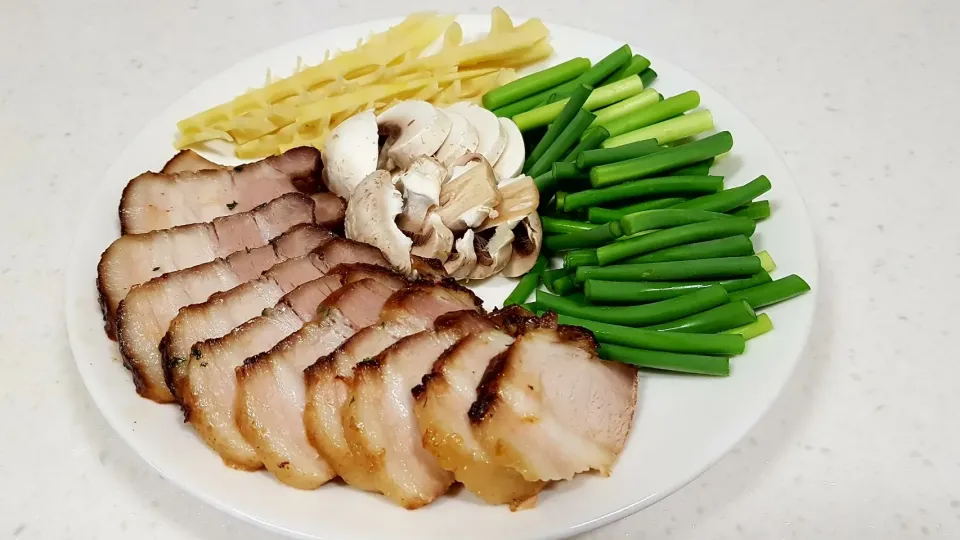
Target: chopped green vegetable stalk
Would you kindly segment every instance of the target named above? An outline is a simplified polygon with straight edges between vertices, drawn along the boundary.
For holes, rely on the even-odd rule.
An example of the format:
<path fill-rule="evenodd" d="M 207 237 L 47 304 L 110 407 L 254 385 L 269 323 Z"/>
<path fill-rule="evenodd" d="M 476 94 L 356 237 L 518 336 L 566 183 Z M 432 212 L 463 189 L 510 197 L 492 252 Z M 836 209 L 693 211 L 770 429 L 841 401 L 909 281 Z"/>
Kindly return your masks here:
<path fill-rule="evenodd" d="M 754 199 L 770 190 L 772 186 L 767 176 L 762 175 L 744 185 L 724 190 L 718 193 L 695 198 L 677 205 L 671 208 L 701 209 L 716 212 L 726 212 L 748 203 Z"/>
<path fill-rule="evenodd" d="M 591 68 L 591 62 L 586 58 L 575 58 L 565 62 L 518 79 L 484 94 L 482 100 L 484 107 L 491 110 L 499 108 L 527 97 L 552 88 L 578 77 Z"/>
<path fill-rule="evenodd" d="M 809 285 L 800 277 L 794 274 L 768 283 L 737 292 L 731 298 L 748 301 L 752 308 L 757 309 L 787 300 L 800 295 L 810 290 Z"/>
<path fill-rule="evenodd" d="M 595 117 L 589 110 L 581 109 L 568 124 L 561 133 L 540 157 L 528 170 L 528 174 L 535 177 L 548 171 L 555 162 L 560 161 L 563 156 L 576 145 L 582 135 L 587 129 Z"/>
<path fill-rule="evenodd" d="M 611 209 L 599 207 L 595 207 L 588 209 L 588 221 L 600 224 L 615 220 L 618 220 L 627 215 L 637 212 L 671 207 L 687 200 L 686 198 L 672 197 L 667 197 L 648 200 L 615 209 Z"/>
<path fill-rule="evenodd" d="M 595 86 L 625 65 L 629 63 L 632 57 L 632 52 L 629 46 L 626 44 L 615 50 L 599 61 L 577 79 L 580 84 L 585 84 L 591 86 Z"/>
<path fill-rule="evenodd" d="M 732 215 L 743 217 L 747 217 L 756 221 L 760 221 L 769 218 L 771 215 L 771 208 L 770 201 L 766 200 L 761 200 L 736 208 L 731 211 Z"/>
<path fill-rule="evenodd" d="M 645 88 L 649 88 L 659 74 L 651 68 L 646 68 L 648 69 L 643 70 L 639 75 L 643 83 Z"/>
<path fill-rule="evenodd" d="M 649 210 L 630 214 L 619 220 L 624 234 L 633 235 L 640 232 L 658 229 L 663 229 L 696 223 L 721 219 L 730 219 L 734 217 L 727 214 L 695 210 L 670 209 Z M 681 178 L 702 178 L 700 177 L 677 177 Z"/>
<path fill-rule="evenodd" d="M 611 163 L 619 162 L 659 152 L 662 148 L 657 143 L 655 139 L 651 139 L 646 141 L 641 141 L 613 148 L 599 148 L 582 152 L 577 159 L 577 166 L 582 170 Z"/>
<path fill-rule="evenodd" d="M 553 295 L 541 290 L 537 290 L 536 301 L 546 309 L 558 313 L 595 321 L 628 326 L 646 326 L 665 322 L 704 311 L 728 302 L 728 292 L 718 285 L 700 290 L 678 297 L 654 303 L 632 306 L 594 306 Z"/>
<path fill-rule="evenodd" d="M 576 283 L 583 283 L 590 279 L 614 281 L 666 281 L 696 279 L 719 279 L 751 276 L 763 270 L 758 256 L 741 256 L 679 261 L 637 263 L 603 266 L 581 266 L 577 268 L 575 279 Z"/>
<path fill-rule="evenodd" d="M 558 251 L 593 247 L 606 244 L 623 235 L 619 222 L 608 222 L 610 223 L 596 226 L 590 230 L 555 236 L 548 236 L 544 241 L 545 246 L 552 251 Z"/>
<path fill-rule="evenodd" d="M 558 180 L 565 180 L 572 179 L 585 178 L 588 176 L 578 168 L 575 163 L 566 161 L 554 162 L 551 169 L 554 178 Z"/>
<path fill-rule="evenodd" d="M 605 148 L 618 146 L 632 142 L 653 138 L 657 140 L 659 144 L 665 144 L 681 140 L 713 129 L 714 125 L 712 114 L 707 110 L 699 110 L 667 120 L 617 136 L 613 136 L 605 141 L 601 146 Z"/>
<path fill-rule="evenodd" d="M 540 194 L 540 199 L 542 203 L 546 198 L 545 196 L 548 192 L 552 194 L 558 184 L 558 179 L 553 174 L 552 170 L 534 178 L 534 182 Z"/>
<path fill-rule="evenodd" d="M 773 324 L 771 318 L 766 313 L 758 314 L 756 321 L 734 328 L 722 331 L 722 334 L 739 334 L 746 340 L 752 339 L 773 330 Z"/>
<path fill-rule="evenodd" d="M 607 187 L 629 180 L 647 177 L 712 157 L 730 151 L 733 144 L 733 137 L 727 130 L 701 139 L 624 161 L 597 166 L 590 170 L 591 183 L 596 187 Z"/>
<path fill-rule="evenodd" d="M 529 170 L 553 144 L 569 124 L 581 110 L 583 105 L 590 93 L 590 88 L 586 86 L 580 86 L 569 98 L 560 114 L 556 119 L 548 128 L 543 137 L 531 153 L 524 165 L 524 170 Z M 530 175 L 535 177 L 539 175 Z"/>
<path fill-rule="evenodd" d="M 603 141 L 609 137 L 609 132 L 601 126 L 595 126 L 590 128 L 584 133 L 579 142 L 564 158 L 564 162 L 576 163 L 578 157 L 582 152 L 599 148 Z"/>
<path fill-rule="evenodd" d="M 567 212 L 582 208 L 595 206 L 610 202 L 615 202 L 657 195 L 666 195 L 708 193 L 717 193 L 723 189 L 723 177 L 717 176 L 680 176 L 678 177 L 664 177 L 644 179 L 612 185 L 608 187 L 585 190 L 570 194 L 565 198 L 563 210 Z"/>
<path fill-rule="evenodd" d="M 756 254 L 759 259 L 760 259 L 763 270 L 770 273 L 776 270 L 776 264 L 768 252 L 764 250 Z"/>
<path fill-rule="evenodd" d="M 583 109 L 592 110 L 599 109 L 642 93 L 644 88 L 638 76 L 634 76 L 594 89 L 582 105 Z M 568 99 L 562 99 L 517 115 L 512 118 L 521 132 L 552 124 L 567 104 Z"/>
<path fill-rule="evenodd" d="M 745 350 L 745 339 L 742 335 L 702 334 L 662 332 L 650 330 L 609 324 L 560 314 L 557 319 L 560 324 L 580 326 L 589 329 L 599 342 L 658 351 L 730 356 L 740 354 Z"/>
<path fill-rule="evenodd" d="M 594 122 L 594 126 L 605 126 L 616 123 L 628 116 L 641 114 L 656 104 L 660 103 L 662 96 L 656 91 L 652 89 L 647 89 L 635 95 L 601 109 L 596 112 L 597 118 Z"/>
<path fill-rule="evenodd" d="M 715 162 L 715 158 L 711 158 L 670 171 L 668 175 L 675 176 L 683 176 L 688 175 L 695 176 L 708 175 L 711 168 Z"/>
<path fill-rule="evenodd" d="M 640 282 L 607 281 L 588 279 L 584 284 L 584 292 L 587 299 L 591 302 L 599 304 L 635 304 L 653 302 L 672 298 L 713 285 L 720 285 L 730 293 L 770 282 L 771 278 L 767 273 L 761 272 L 750 277 L 716 281 Z"/>
<path fill-rule="evenodd" d="M 686 112 L 698 107 L 700 103 L 700 94 L 694 91 L 689 91 L 651 104 L 638 110 L 634 114 L 619 116 L 612 120 L 600 123 L 611 133 L 612 138 L 630 132 L 653 125 L 659 122 L 679 116 Z"/>
<path fill-rule="evenodd" d="M 709 310 L 691 315 L 668 322 L 648 327 L 653 330 L 695 333 L 715 333 L 748 324 L 756 320 L 756 314 L 747 302 L 741 300 L 728 303 Z"/>
<path fill-rule="evenodd" d="M 570 275 L 557 279 L 554 283 L 554 292 L 560 296 L 567 296 L 576 290 L 576 286 Z"/>
<path fill-rule="evenodd" d="M 598 263 L 595 249 L 580 249 L 578 250 L 570 251 L 564 254 L 563 265 L 565 269 L 574 269 L 580 266 L 596 266 Z"/>
<path fill-rule="evenodd" d="M 640 349 L 605 343 L 601 343 L 597 352 L 601 358 L 628 364 L 643 368 L 685 373 L 712 376 L 729 376 L 730 372 L 729 357 L 687 354 Z"/>
<path fill-rule="evenodd" d="M 743 235 L 737 235 L 718 239 L 682 245 L 667 248 L 627 259 L 622 262 L 626 263 L 663 262 L 728 257 L 746 256 L 754 253 L 753 243 L 749 238 Z"/>
<path fill-rule="evenodd" d="M 577 221 L 566 219 L 547 216 L 541 216 L 541 224 L 543 232 L 547 234 L 565 234 L 573 232 L 584 231 L 592 229 L 595 225 L 590 223 Z"/>
<path fill-rule="evenodd" d="M 598 259 L 601 265 L 606 265 L 630 257 L 643 254 L 673 246 L 737 235 L 752 236 L 757 224 L 753 220 L 739 217 L 730 217 L 729 219 L 715 220 L 689 224 L 658 231 L 601 247 L 597 250 Z"/>
<path fill-rule="evenodd" d="M 650 61 L 646 58 L 638 54 L 634 54 L 630 61 L 609 76 L 604 82 L 606 83 L 618 81 L 633 75 L 638 75 L 651 65 Z"/>
<path fill-rule="evenodd" d="M 541 253 L 532 269 L 526 274 L 520 278 L 516 287 L 504 301 L 504 307 L 509 305 L 520 304 L 527 300 L 540 283 L 541 275 L 545 269 L 548 261 Z"/>
<path fill-rule="evenodd" d="M 562 269 L 546 270 L 541 274 L 541 280 L 545 287 L 552 292 L 556 292 L 554 289 L 554 283 L 561 278 L 572 274 L 573 270 L 561 268 Z"/>

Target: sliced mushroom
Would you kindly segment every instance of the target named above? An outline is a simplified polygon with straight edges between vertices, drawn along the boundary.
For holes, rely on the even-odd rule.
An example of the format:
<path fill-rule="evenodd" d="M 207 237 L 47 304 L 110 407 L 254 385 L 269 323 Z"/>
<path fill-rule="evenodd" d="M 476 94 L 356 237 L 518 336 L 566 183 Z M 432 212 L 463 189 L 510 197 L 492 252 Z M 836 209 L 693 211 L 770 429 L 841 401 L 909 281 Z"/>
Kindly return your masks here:
<path fill-rule="evenodd" d="M 451 111 L 461 114 L 478 131 L 479 143 L 476 151 L 482 155 L 492 164 L 497 162 L 506 145 L 507 134 L 496 116 L 488 110 L 478 105 L 467 102 L 460 102 L 448 107 Z"/>
<path fill-rule="evenodd" d="M 523 136 L 519 129 L 511 119 L 505 118 L 498 118 L 499 122 L 506 135 L 506 141 L 504 149 L 494 165 L 494 170 L 500 180 L 502 181 L 513 178 L 521 172 L 525 159 L 525 148 Z"/>
<path fill-rule="evenodd" d="M 380 249 L 388 261 L 399 271 L 409 275 L 412 271 L 410 254 L 413 241 L 405 235 L 394 222 L 403 209 L 403 197 L 393 184 L 389 172 L 377 170 L 365 178 L 356 188 L 347 205 L 344 227 L 346 238 L 370 244 Z"/>
<path fill-rule="evenodd" d="M 439 216 L 431 213 L 427 218 L 422 231 L 414 236 L 412 254 L 420 257 L 439 260 L 442 264 L 448 260 L 454 245 L 454 235 L 442 222 Z"/>
<path fill-rule="evenodd" d="M 493 214 L 495 209 L 502 201 L 502 197 L 496 185 L 496 178 L 490 163 L 481 158 L 478 162 L 442 185 L 440 193 L 440 206 L 436 211 L 445 225 L 455 233 L 479 226 L 489 216 Z"/>
<path fill-rule="evenodd" d="M 404 231 L 410 233 L 418 233 L 422 229 L 427 215 L 440 201 L 441 184 L 447 173 L 446 168 L 433 158 L 428 156 L 422 156 L 415 159 L 410 165 L 394 178 L 394 183 L 401 187 L 404 200 L 404 207 L 398 222 L 399 227 Z"/>
<path fill-rule="evenodd" d="M 451 121 L 444 112 L 426 101 L 408 100 L 396 104 L 382 113 L 377 119 L 380 135 L 385 137 L 381 153 L 381 161 L 387 169 L 408 167 L 418 156 L 433 156 L 441 146 L 451 131 Z"/>
<path fill-rule="evenodd" d="M 454 111 L 444 111 L 451 122 L 451 131 L 435 155 L 436 159 L 446 166 L 450 166 L 458 159 L 477 150 L 479 143 L 479 136 L 476 129 L 463 115 Z"/>
<path fill-rule="evenodd" d="M 451 277 L 458 280 L 467 279 L 477 264 L 477 259 L 474 246 L 475 236 L 473 230 L 468 229 L 461 238 L 457 239 L 454 245 L 455 250 L 451 257 L 444 263 L 444 268 Z"/>
<path fill-rule="evenodd" d="M 515 236 L 509 225 L 503 224 L 493 229 L 476 235 L 474 245 L 477 261 L 476 265 L 470 274 L 468 279 L 484 279 L 500 272 L 508 263 L 512 255 L 512 244 Z"/>
<path fill-rule="evenodd" d="M 496 215 L 491 214 L 477 229 L 481 231 L 498 226 L 502 224 L 507 224 L 512 228 L 523 219 L 535 212 L 539 204 L 539 192 L 532 178 L 528 176 L 521 176 L 503 181 L 498 187 L 503 200 L 495 209 Z"/>
<path fill-rule="evenodd" d="M 542 228 L 539 215 L 535 212 L 528 216 L 514 229 L 513 252 L 511 259 L 503 269 L 501 273 L 506 277 L 518 277 L 530 271 L 534 265 L 540 253 L 542 240 Z"/>
<path fill-rule="evenodd" d="M 324 146 L 322 156 L 324 167 L 322 175 L 326 184 L 330 190 L 342 198 L 349 199 L 356 186 L 377 168 L 379 151 L 378 145 L 379 141 L 377 119 L 372 111 L 364 111 L 353 116 L 338 125 L 330 134 Z"/>

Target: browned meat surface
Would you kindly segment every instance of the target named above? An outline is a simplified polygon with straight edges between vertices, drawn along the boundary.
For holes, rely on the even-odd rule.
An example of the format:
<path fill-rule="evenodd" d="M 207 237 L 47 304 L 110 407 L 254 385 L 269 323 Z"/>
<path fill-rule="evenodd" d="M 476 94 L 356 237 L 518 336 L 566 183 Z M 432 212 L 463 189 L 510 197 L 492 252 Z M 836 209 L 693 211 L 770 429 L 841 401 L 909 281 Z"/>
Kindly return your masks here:
<path fill-rule="evenodd" d="M 238 392 L 237 407 L 237 422 L 244 439 L 255 448 L 258 456 L 272 473 L 283 483 L 302 489 L 315 489 L 336 475 L 308 441 L 304 427 L 305 388 L 303 370 L 321 356 L 328 354 L 358 330 L 365 321 L 351 319 L 344 314 L 353 303 L 363 303 L 367 309 L 379 309 L 390 294 L 404 283 L 388 270 L 365 268 L 358 264 L 355 268 L 344 268 L 344 280 L 349 283 L 342 288 L 343 293 L 328 297 L 323 304 L 326 309 L 319 317 L 279 343 L 269 351 L 249 359 L 237 371 Z"/>
<path fill-rule="evenodd" d="M 117 314 L 117 336 L 124 363 L 131 372 L 138 394 L 161 403 L 173 402 L 173 397 L 165 383 L 159 346 L 160 342 L 180 308 L 205 301 L 210 295 L 236 287 L 245 282 L 257 278 L 262 272 L 287 259 L 304 255 L 334 237 L 327 230 L 310 225 L 303 225 L 295 228 L 275 239 L 268 245 L 235 253 L 227 257 L 179 271 L 171 272 L 134 287 L 120 304 Z"/>
<path fill-rule="evenodd" d="M 346 439 L 358 462 L 365 463 L 367 476 L 371 484 L 397 504 L 409 509 L 419 508 L 445 493 L 454 480 L 454 475 L 441 467 L 436 458 L 423 447 L 414 411 L 414 401 L 411 390 L 431 368 L 441 353 L 464 336 L 492 328 L 492 324 L 477 312 L 471 310 L 443 315 L 434 322 L 434 330 L 425 330 L 399 340 L 372 359 L 357 363 L 350 387 L 350 398 L 344 408 L 343 419 Z M 462 412 L 466 419 L 466 407 Z"/>
<path fill-rule="evenodd" d="M 185 172 L 194 172 L 204 170 L 220 169 L 224 167 L 206 159 L 191 149 L 186 149 L 179 152 L 165 164 L 160 173 L 170 175 Z"/>
<path fill-rule="evenodd" d="M 179 388 L 184 372 L 184 362 L 194 343 L 222 336 L 267 308 L 272 306 L 284 295 L 303 283 L 329 273 L 340 264 L 363 263 L 384 266 L 388 264 L 378 250 L 370 246 L 335 237 L 318 249 L 309 259 L 309 265 L 299 270 L 300 266 L 293 266 L 293 260 L 282 264 L 268 272 L 260 279 L 248 282 L 228 291 L 212 295 L 207 302 L 182 308 L 169 325 L 169 329 L 161 344 L 161 350 L 166 381 L 174 396 L 178 396 Z"/>
<path fill-rule="evenodd" d="M 345 201 L 333 193 L 329 192 L 318 193 L 311 195 L 315 203 L 315 218 L 318 225 L 337 230 L 342 229 L 345 216 L 346 205 Z"/>
<path fill-rule="evenodd" d="M 322 167 L 319 150 L 309 147 L 301 147 L 257 162 L 228 169 L 208 169 L 196 171 L 183 171 L 176 174 L 144 173 L 131 180 L 123 191 L 119 211 L 122 234 L 137 234 L 195 223 L 208 222 L 215 218 L 249 211 L 286 193 L 296 192 L 305 179 L 314 188 L 305 190 L 313 194 Z"/>
<path fill-rule="evenodd" d="M 548 315 L 527 325 L 508 349 L 494 358 L 485 373 L 477 390 L 478 395 L 468 414 L 480 444 L 495 464 L 516 470 L 530 482 L 571 479 L 577 473 L 593 470 L 609 475 L 631 428 L 637 397 L 637 370 L 630 366 L 599 359 L 592 334 L 581 328 L 556 324 L 555 316 Z"/>
<path fill-rule="evenodd" d="M 442 284 L 414 284 L 396 292 L 387 300 L 380 314 L 380 323 L 363 329 L 345 342 L 333 352 L 321 358 L 306 370 L 307 398 L 304 421 L 310 441 L 337 473 L 350 485 L 366 490 L 377 491 L 378 487 L 366 470 L 363 462 L 356 459 L 345 437 L 342 413 L 349 396 L 349 382 L 356 364 L 378 354 L 401 338 L 429 328 L 437 317 L 449 312 L 480 308 L 480 300 L 468 290 L 449 281 Z"/>
<path fill-rule="evenodd" d="M 416 256 L 411 256 L 412 267 L 419 279 L 423 279 L 431 281 L 440 281 L 450 277 L 444 268 L 442 263 L 436 259 L 424 258 Z"/>
<path fill-rule="evenodd" d="M 512 325 L 503 321 L 502 312 L 492 317 L 502 329 L 489 329 L 483 332 L 473 332 L 442 353 L 432 367 L 431 371 L 412 392 L 416 401 L 415 412 L 423 445 L 438 461 L 441 467 L 454 473 L 456 480 L 484 501 L 493 504 L 510 504 L 513 508 L 530 505 L 530 501 L 542 488 L 545 482 L 528 482 L 514 469 L 497 465 L 475 437 L 467 412 L 477 396 L 476 388 L 491 359 L 504 352 L 515 340 L 503 330 L 512 331 Z M 516 313 L 518 317 L 527 318 L 528 313 Z"/>
<path fill-rule="evenodd" d="M 132 287 L 167 273 L 192 267 L 244 250 L 264 246 L 271 240 L 297 225 L 314 223 L 314 203 L 308 196 L 291 192 L 251 211 L 215 219 L 210 223 L 200 223 L 141 234 L 124 235 L 113 242 L 102 254 L 98 266 L 98 287 L 108 335 L 113 338 L 116 309 Z"/>

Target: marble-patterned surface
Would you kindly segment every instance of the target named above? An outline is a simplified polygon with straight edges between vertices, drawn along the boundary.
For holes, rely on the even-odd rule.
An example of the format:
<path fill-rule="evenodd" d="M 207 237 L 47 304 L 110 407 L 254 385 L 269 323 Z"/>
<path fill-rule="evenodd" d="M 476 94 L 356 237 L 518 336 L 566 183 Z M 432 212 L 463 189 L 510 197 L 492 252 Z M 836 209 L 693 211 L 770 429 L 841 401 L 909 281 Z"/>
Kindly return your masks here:
<path fill-rule="evenodd" d="M 771 411 L 731 453 L 690 485 L 652 508 L 587 536 L 592 539 L 916 539 L 960 537 L 960 411 L 957 301 L 960 297 L 960 228 L 954 220 L 960 192 L 953 167 L 957 166 L 960 80 L 959 3 L 948 0 L 848 0 L 796 2 L 777 0 L 587 2 L 568 0 L 502 2 L 511 13 L 533 15 L 656 46 L 657 51 L 716 87 L 751 117 L 781 151 L 806 197 L 817 234 L 822 267 L 818 321 L 798 371 Z M 426 8 L 480 12 L 491 7 L 477 3 L 356 1 L 171 0 L 164 2 L 6 0 L 0 3 L 0 213 L 9 218 L 0 237 L 0 343 L 3 351 L 0 402 L 0 538 L 77 539 L 264 540 L 272 536 L 203 505 L 164 480 L 115 437 L 90 400 L 73 366 L 62 318 L 62 275 L 75 221 L 100 174 L 135 133 L 163 107 L 210 75 L 260 50 L 319 29 Z"/>

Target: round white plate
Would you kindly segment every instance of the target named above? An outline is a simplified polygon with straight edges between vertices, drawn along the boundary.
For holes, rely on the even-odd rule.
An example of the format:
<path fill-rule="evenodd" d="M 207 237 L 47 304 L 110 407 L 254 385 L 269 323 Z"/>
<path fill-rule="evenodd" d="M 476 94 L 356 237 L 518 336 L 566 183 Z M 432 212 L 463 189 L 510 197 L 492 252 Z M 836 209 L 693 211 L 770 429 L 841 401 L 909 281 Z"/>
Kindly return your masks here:
<path fill-rule="evenodd" d="M 67 280 L 66 313 L 70 340 L 78 368 L 91 395 L 113 428 L 146 460 L 164 476 L 201 499 L 233 515 L 293 537 L 315 539 L 486 538 L 541 539 L 565 537 L 595 528 L 643 509 L 687 483 L 727 452 L 765 412 L 781 389 L 801 354 L 814 314 L 814 293 L 768 309 L 777 330 L 749 343 L 747 354 L 733 359 L 733 374 L 726 379 L 662 375 L 645 375 L 640 405 L 629 441 L 611 477 L 583 475 L 545 490 L 535 510 L 511 513 L 504 507 L 486 506 L 466 492 L 444 497 L 421 510 L 406 511 L 377 496 L 332 483 L 309 493 L 281 485 L 266 473 L 241 472 L 225 467 L 182 420 L 178 409 L 139 398 L 112 342 L 104 334 L 94 285 L 99 254 L 118 236 L 117 209 L 120 193 L 127 180 L 145 170 L 157 170 L 175 152 L 171 146 L 177 121 L 262 83 L 266 67 L 279 74 L 289 73 L 298 54 L 308 63 L 321 61 L 324 50 L 352 47 L 358 38 L 386 28 L 398 20 L 385 20 L 321 32 L 249 59 L 206 81 L 155 118 L 133 141 L 108 172 L 79 230 Z M 667 96 L 694 88 L 702 94 L 702 103 L 714 113 L 718 130 L 730 130 L 735 138 L 734 152 L 716 166 L 730 186 L 742 184 L 760 174 L 767 174 L 775 186 L 768 196 L 774 206 L 773 217 L 760 224 L 756 238 L 758 248 L 769 249 L 780 267 L 777 275 L 800 274 L 816 289 L 818 264 L 804 205 L 789 172 L 772 146 L 750 121 L 710 87 L 664 59 L 648 55 L 660 76 L 654 86 Z M 553 62 L 584 55 L 595 61 L 622 44 L 603 36 L 558 25 L 549 25 L 556 50 Z M 514 284 L 500 277 L 475 288 L 489 306 L 499 305 Z M 484 16 L 460 16 L 467 37 L 485 32 L 490 19 Z M 649 50 L 638 42 L 633 50 L 646 55 Z"/>

